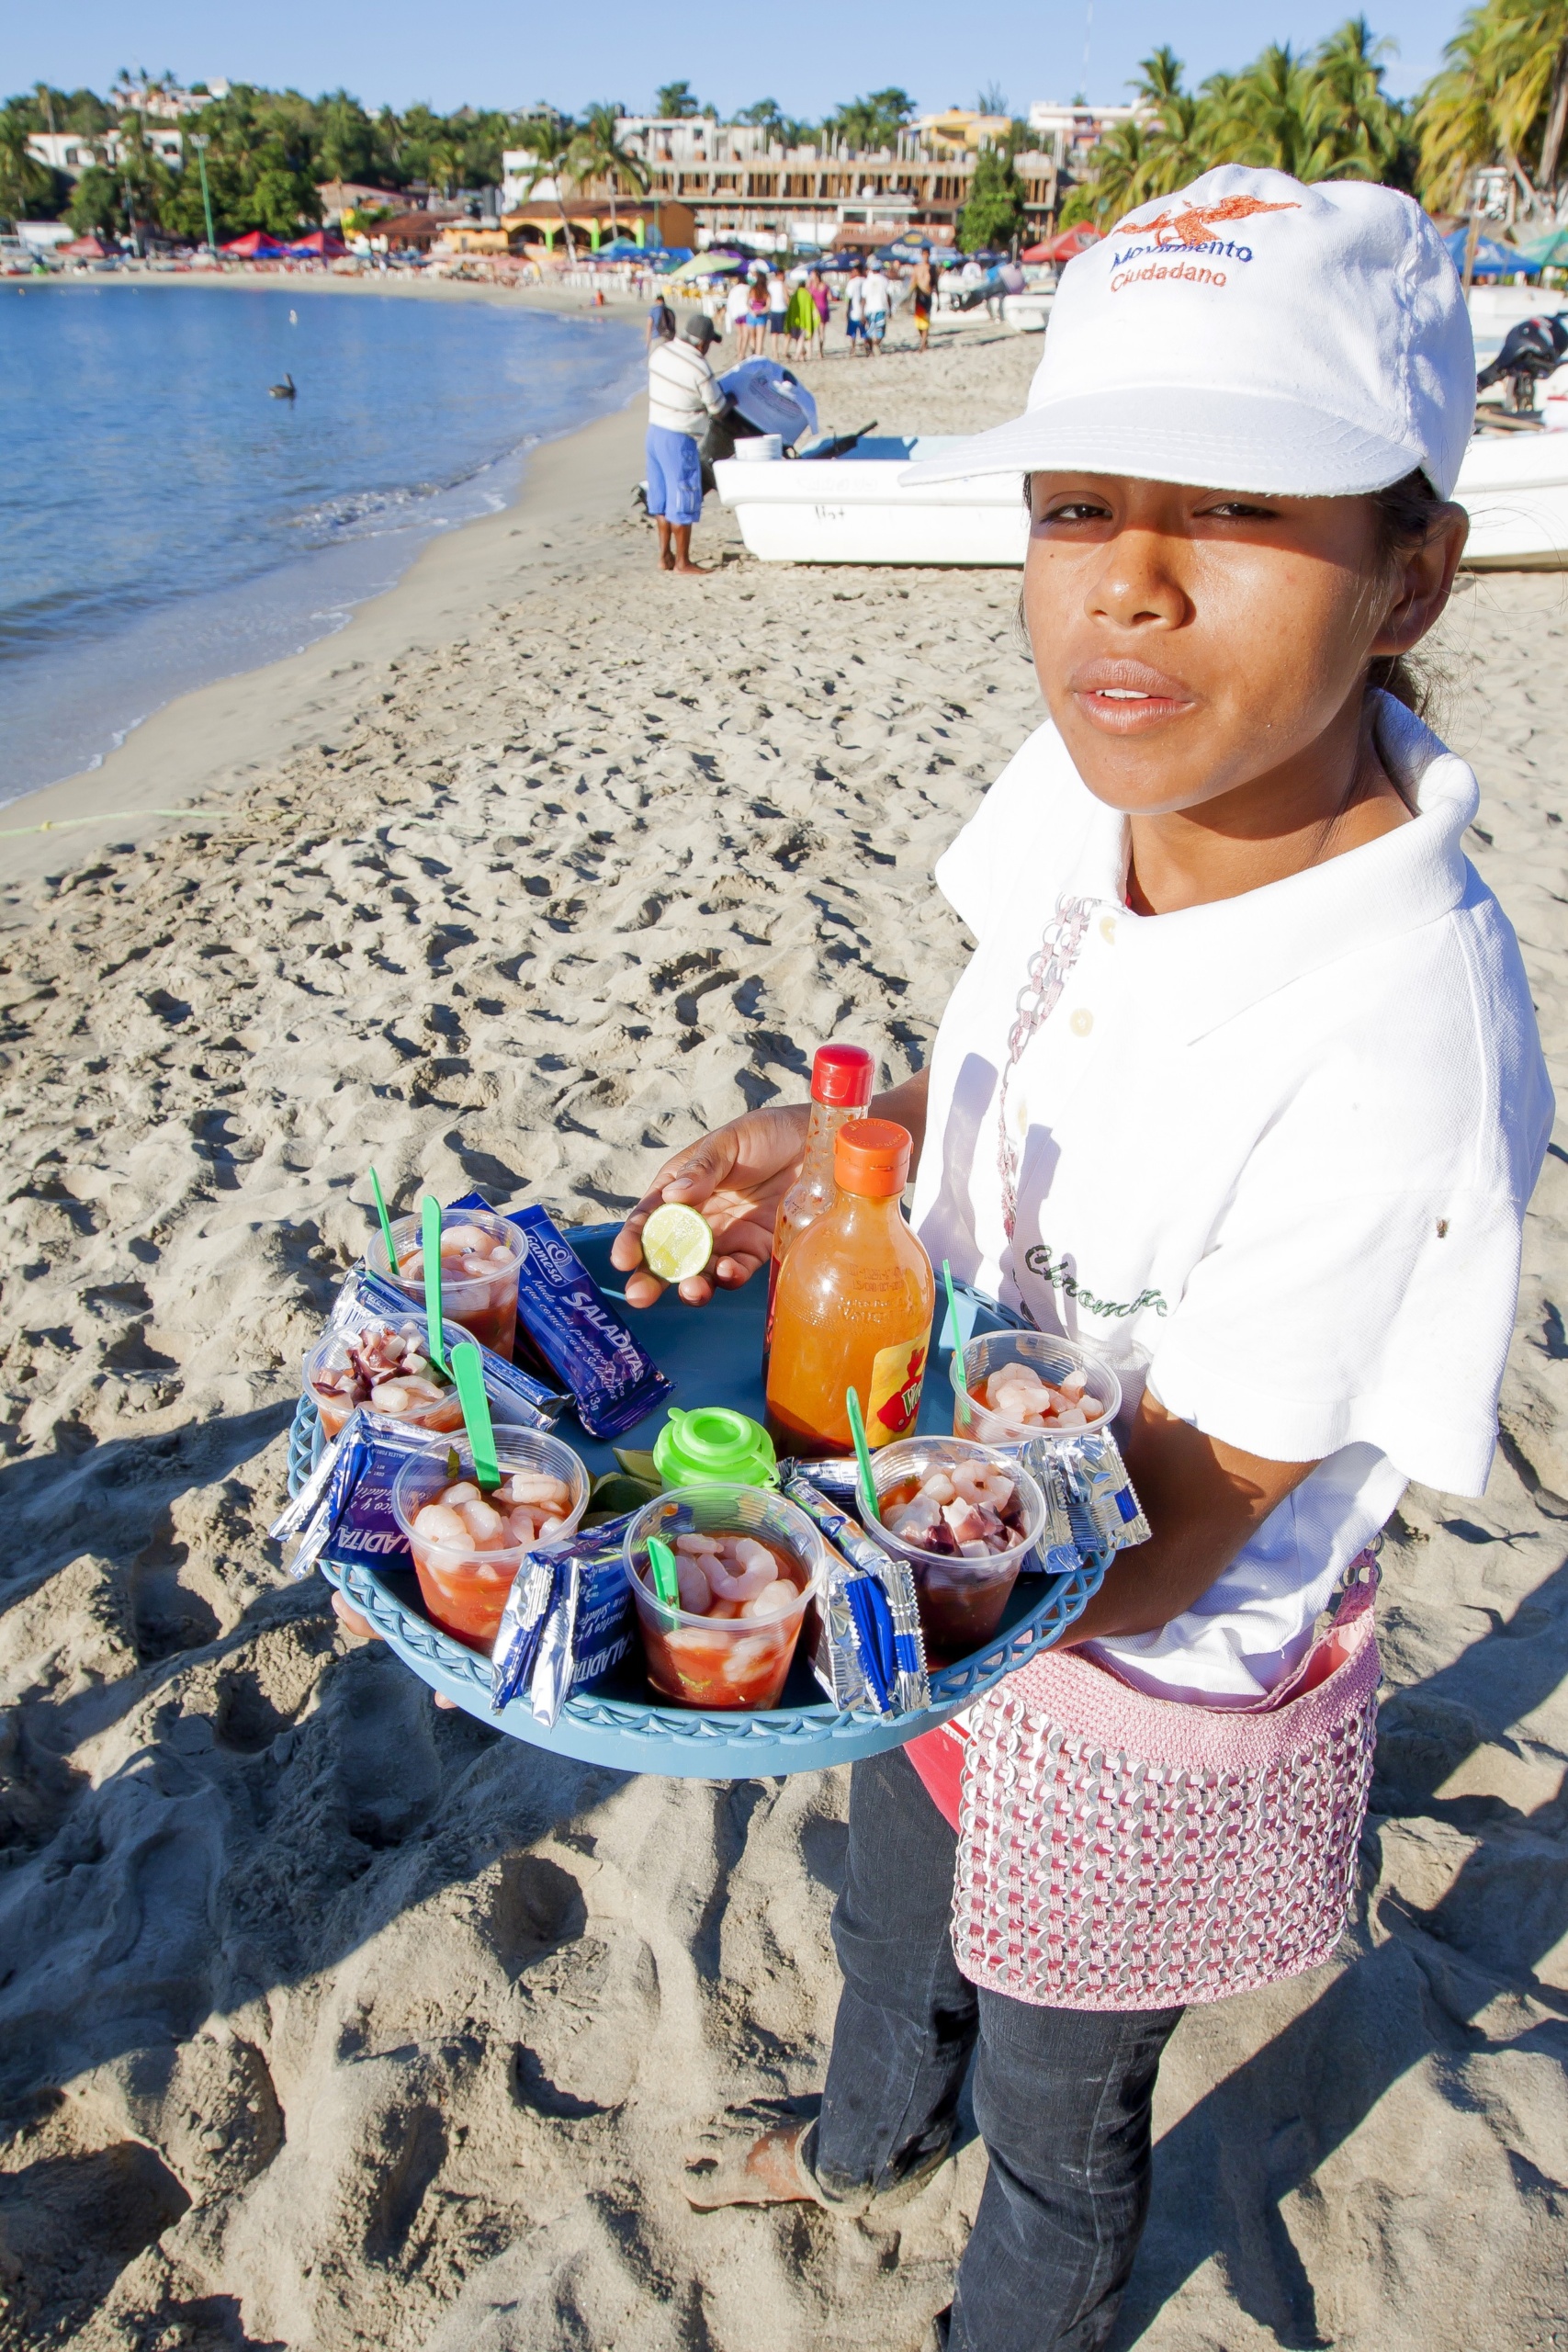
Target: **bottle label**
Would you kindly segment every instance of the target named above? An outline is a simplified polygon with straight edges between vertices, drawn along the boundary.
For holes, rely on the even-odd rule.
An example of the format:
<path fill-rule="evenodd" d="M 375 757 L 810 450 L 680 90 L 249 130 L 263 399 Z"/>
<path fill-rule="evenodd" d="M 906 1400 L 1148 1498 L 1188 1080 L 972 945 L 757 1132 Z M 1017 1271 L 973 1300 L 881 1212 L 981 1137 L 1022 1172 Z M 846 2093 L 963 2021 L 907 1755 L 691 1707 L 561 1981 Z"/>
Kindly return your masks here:
<path fill-rule="evenodd" d="M 930 1333 L 881 1349 L 873 1363 L 868 1406 L 865 1418 L 868 1442 L 874 1448 L 911 1432 L 919 1411 Z"/>

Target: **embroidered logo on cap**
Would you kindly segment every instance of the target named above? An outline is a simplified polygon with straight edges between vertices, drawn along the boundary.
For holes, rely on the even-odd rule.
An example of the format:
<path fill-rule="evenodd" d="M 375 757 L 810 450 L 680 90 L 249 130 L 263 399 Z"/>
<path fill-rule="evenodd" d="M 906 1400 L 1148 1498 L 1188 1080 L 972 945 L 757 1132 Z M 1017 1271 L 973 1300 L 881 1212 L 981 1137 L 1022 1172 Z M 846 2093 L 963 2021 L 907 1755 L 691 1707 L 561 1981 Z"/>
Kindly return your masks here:
<path fill-rule="evenodd" d="M 1235 194 L 1210 206 L 1187 205 L 1183 209 L 1161 212 L 1146 222 L 1122 222 L 1111 233 L 1111 242 L 1122 228 L 1129 228 L 1134 235 L 1152 238 L 1154 243 L 1134 244 L 1111 254 L 1111 292 L 1117 293 L 1128 286 L 1151 280 L 1176 279 L 1222 288 L 1228 282 L 1225 270 L 1199 265 L 1198 255 L 1246 264 L 1253 260 L 1252 247 L 1214 234 L 1218 227 L 1259 214 L 1300 209 L 1294 200 L 1274 203 L 1246 194 Z"/>
<path fill-rule="evenodd" d="M 1210 242 L 1209 231 L 1217 224 L 1247 219 L 1260 213 L 1270 213 L 1301 209 L 1294 200 L 1274 203 L 1246 194 L 1235 194 L 1210 206 L 1187 206 L 1180 212 L 1164 212 L 1145 222 L 1133 224 L 1130 215 L 1111 231 L 1112 237 L 1122 228 L 1133 228 L 1134 233 L 1156 235 L 1161 244 L 1166 242 L 1158 233 L 1168 229 L 1175 231 L 1177 243 L 1183 247 L 1201 248 Z"/>

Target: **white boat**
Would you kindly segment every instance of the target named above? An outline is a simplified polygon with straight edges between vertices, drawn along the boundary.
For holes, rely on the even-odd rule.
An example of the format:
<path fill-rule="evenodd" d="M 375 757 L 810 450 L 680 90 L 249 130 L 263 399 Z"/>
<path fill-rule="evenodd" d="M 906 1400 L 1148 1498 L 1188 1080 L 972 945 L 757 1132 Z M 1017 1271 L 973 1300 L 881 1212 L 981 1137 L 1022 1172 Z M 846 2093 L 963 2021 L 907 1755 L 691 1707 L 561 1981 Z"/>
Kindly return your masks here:
<path fill-rule="evenodd" d="M 745 463 L 732 458 L 714 464 L 720 502 L 735 510 L 746 548 L 764 561 L 941 565 L 1022 566 L 1028 528 L 1019 475 L 986 476 L 910 487 L 899 480 L 910 461 L 942 455 L 962 436 L 881 436 L 864 437 L 843 458 Z"/>
<path fill-rule="evenodd" d="M 1568 431 L 1527 431 L 1504 435 L 1480 434 L 1470 443 L 1454 495 L 1471 514 L 1471 531 L 1463 560 L 1466 568 L 1550 570 L 1568 568 Z"/>
<path fill-rule="evenodd" d="M 900 477 L 911 460 L 942 455 L 959 436 L 879 436 L 863 439 L 844 458 L 750 463 L 722 460 L 714 469 L 720 500 L 734 510 L 748 550 L 764 561 L 1021 567 L 1027 547 L 1027 523 L 1016 473 L 908 486 Z M 1466 455 L 1455 495 L 1472 517 L 1465 565 L 1480 569 L 1568 569 L 1568 432 L 1527 432 L 1506 435 L 1477 435 Z"/>

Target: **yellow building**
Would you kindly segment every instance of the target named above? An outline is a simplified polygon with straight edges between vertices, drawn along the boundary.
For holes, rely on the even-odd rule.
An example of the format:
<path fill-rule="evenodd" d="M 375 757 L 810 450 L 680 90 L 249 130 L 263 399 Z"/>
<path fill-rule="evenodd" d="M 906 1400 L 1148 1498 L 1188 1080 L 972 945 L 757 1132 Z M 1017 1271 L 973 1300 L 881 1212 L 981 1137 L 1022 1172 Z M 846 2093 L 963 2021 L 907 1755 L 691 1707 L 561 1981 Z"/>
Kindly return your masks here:
<path fill-rule="evenodd" d="M 951 107 L 944 111 L 919 118 L 910 129 L 938 150 L 953 153 L 974 152 L 984 146 L 1003 143 L 1011 129 L 1010 117 L 979 113 L 972 109 Z"/>

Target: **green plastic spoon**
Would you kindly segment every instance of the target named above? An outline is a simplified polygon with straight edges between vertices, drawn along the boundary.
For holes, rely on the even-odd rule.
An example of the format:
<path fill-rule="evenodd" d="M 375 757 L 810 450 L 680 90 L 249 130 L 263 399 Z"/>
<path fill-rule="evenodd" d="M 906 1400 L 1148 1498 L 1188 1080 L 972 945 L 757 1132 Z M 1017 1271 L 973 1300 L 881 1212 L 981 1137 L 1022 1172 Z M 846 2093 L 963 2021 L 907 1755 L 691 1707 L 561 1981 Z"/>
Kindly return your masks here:
<path fill-rule="evenodd" d="M 377 1171 L 372 1164 L 369 1172 L 375 1204 L 388 1256 L 388 1273 L 389 1279 L 396 1281 L 398 1259 L 390 1221 Z"/>
<path fill-rule="evenodd" d="M 430 1359 L 443 1374 L 448 1370 L 443 1338 L 440 1248 L 442 1228 L 440 1206 L 432 1196 L 426 1195 L 422 1204 L 422 1248 Z"/>
<path fill-rule="evenodd" d="M 881 1524 L 881 1516 L 860 1401 L 856 1390 L 852 1386 L 846 1393 L 846 1404 L 859 1471 L 859 1480 L 863 1503 L 869 1518 L 874 1523 Z"/>
<path fill-rule="evenodd" d="M 483 1377 L 482 1357 L 477 1345 L 470 1343 L 454 1347 L 450 1355 L 450 1368 L 463 1412 L 476 1481 L 482 1490 L 492 1490 L 501 1484 L 502 1475 L 497 1459 L 496 1443 Z"/>
<path fill-rule="evenodd" d="M 679 1609 L 679 1592 L 677 1566 L 674 1552 L 661 1538 L 651 1534 L 648 1539 L 648 1550 L 657 1597 L 663 1605 L 671 1609 Z"/>

